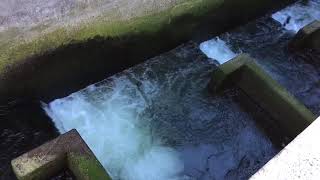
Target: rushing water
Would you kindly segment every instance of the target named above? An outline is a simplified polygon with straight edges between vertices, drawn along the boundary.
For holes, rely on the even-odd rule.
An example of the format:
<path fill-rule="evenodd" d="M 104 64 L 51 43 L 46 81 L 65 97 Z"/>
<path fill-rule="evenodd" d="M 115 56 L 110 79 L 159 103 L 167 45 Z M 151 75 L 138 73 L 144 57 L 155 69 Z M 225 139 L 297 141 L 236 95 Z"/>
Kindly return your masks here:
<path fill-rule="evenodd" d="M 56 100 L 46 106 L 46 110 L 62 134 L 73 128 L 77 129 L 105 167 L 115 179 L 157 179 L 161 180 L 172 179 L 222 179 L 226 178 L 237 179 L 244 179 L 250 176 L 277 152 L 271 143 L 256 127 L 250 115 L 242 111 L 230 94 L 218 97 L 214 97 L 208 94 L 206 87 L 210 78 L 210 74 L 216 68 L 201 52 L 195 44 L 188 44 L 116 75 L 65 98 Z"/>
<path fill-rule="evenodd" d="M 297 3 L 274 14 L 270 17 L 265 17 L 229 32 L 219 36 L 219 40 L 218 43 L 211 46 L 212 41 L 216 42 L 216 38 L 202 43 L 199 47 L 205 47 L 207 48 L 202 50 L 207 56 L 220 62 L 221 58 L 220 52 L 227 52 L 229 55 L 223 55 L 232 57 L 234 54 L 243 53 L 247 53 L 254 57 L 257 63 L 276 80 L 290 91 L 294 95 L 316 114 L 320 116 L 320 72 L 319 65 L 320 53 L 315 51 L 307 50 L 299 52 L 290 52 L 287 47 L 289 42 L 294 36 L 298 29 L 302 28 L 302 25 L 307 24 L 316 19 L 320 19 L 320 1 L 312 0 L 306 4 Z M 284 25 L 278 22 L 276 17 L 280 14 L 290 14 L 291 19 L 288 23 L 293 27 L 298 28 L 295 30 L 291 29 L 288 24 Z M 297 11 L 295 10 L 303 7 L 305 11 Z M 217 51 L 222 47 L 227 48 L 225 49 Z M 212 54 L 212 52 L 219 52 L 215 54 Z"/>
<path fill-rule="evenodd" d="M 210 40 L 200 44 L 200 48 L 202 51 L 204 53 L 210 58 L 214 60 L 217 60 L 219 64 L 222 64 L 226 62 L 235 57 L 236 57 L 237 54 L 233 52 L 230 48 L 226 43 L 226 42 L 217 37 L 217 38 Z"/>
<path fill-rule="evenodd" d="M 319 0 L 310 0 L 308 4 L 298 3 L 274 14 L 270 17 L 263 18 L 201 44 L 200 49 L 212 59 L 203 56 L 196 44 L 190 43 L 109 78 L 65 98 L 56 100 L 46 105 L 45 109 L 58 129 L 62 133 L 74 128 L 78 130 L 102 163 L 115 179 L 214 179 L 246 179 L 278 152 L 261 130 L 257 128 L 252 117 L 235 102 L 233 97 L 239 93 L 236 89 L 219 96 L 208 95 L 206 86 L 210 78 L 210 74 L 216 67 L 217 62 L 222 64 L 242 52 L 248 53 L 255 58 L 257 63 L 305 104 L 314 112 L 320 116 L 320 100 L 319 63 L 313 60 L 320 60 L 320 53 L 311 52 L 289 53 L 286 48 L 289 41 L 301 27 L 315 19 L 319 19 Z M 13 179 L 13 174 L 10 167 L 10 160 L 56 136 L 57 134 L 50 123 L 46 122 L 47 117 L 39 109 L 39 104 L 22 104 L 0 107 L 0 116 L 2 123 L 1 134 L 0 179 Z M 14 1 L 5 0 L 0 2 L 0 25 L 23 27 L 47 20 L 51 9 L 56 12 L 55 20 L 59 21 L 76 7 L 80 7 L 73 0 L 65 1 L 59 0 L 47 1 L 21 1 L 21 6 L 16 7 Z M 86 10 L 89 1 L 78 1 Z M 67 173 L 59 175 L 58 179 L 71 178 Z M 40 7 L 41 11 L 33 11 L 34 7 Z"/>
<path fill-rule="evenodd" d="M 234 102 L 232 97 L 236 91 L 219 96 L 210 96 L 206 90 L 206 86 L 215 67 L 210 60 L 203 57 L 194 44 L 188 44 L 109 78 L 104 81 L 88 87 L 65 98 L 56 100 L 45 106 L 47 112 L 61 133 L 76 128 L 87 142 L 104 166 L 115 179 L 246 179 L 274 155 L 277 151 L 271 143 L 255 125 L 251 116 L 245 112 Z M 272 17 L 266 17 L 201 44 L 200 48 L 208 57 L 217 61 L 221 64 L 243 52 L 250 54 L 270 75 L 282 84 L 318 115 L 320 111 L 319 82 L 319 72 L 316 65 L 306 62 L 310 52 L 296 53 L 287 52 L 287 44 L 293 37 L 295 32 L 304 25 L 317 18 L 316 10 L 318 1 L 310 1 L 309 4 L 297 4 L 272 15 Z M 310 11 L 298 13 L 296 8 L 308 7 Z"/>
<path fill-rule="evenodd" d="M 298 32 L 298 30 L 315 20 L 319 20 L 320 18 L 320 1 L 318 0 L 304 0 L 306 1 L 301 1 L 282 10 L 273 14 L 272 17 L 274 19 L 281 23 L 284 27 L 285 29 L 295 31 L 293 32 Z"/>

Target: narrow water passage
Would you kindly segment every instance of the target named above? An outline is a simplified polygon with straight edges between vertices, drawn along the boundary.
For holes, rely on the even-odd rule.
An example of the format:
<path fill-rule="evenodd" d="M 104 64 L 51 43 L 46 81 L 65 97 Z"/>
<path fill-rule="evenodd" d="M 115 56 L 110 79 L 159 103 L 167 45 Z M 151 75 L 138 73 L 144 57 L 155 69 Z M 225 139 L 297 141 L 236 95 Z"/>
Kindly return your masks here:
<path fill-rule="evenodd" d="M 45 107 L 47 112 L 54 122 L 61 133 L 76 128 L 114 179 L 165 179 L 246 179 L 254 173 L 278 151 L 256 126 L 251 116 L 242 110 L 232 99 L 238 92 L 234 90 L 222 96 L 215 97 L 209 94 L 206 87 L 210 79 L 211 72 L 216 68 L 200 51 L 197 44 L 190 43 L 125 71 L 62 99 L 55 100 Z"/>
<path fill-rule="evenodd" d="M 202 56 L 195 44 L 188 44 L 177 49 L 117 75 L 70 96 L 50 103 L 46 108 L 61 133 L 73 128 L 77 128 L 103 164 L 112 174 L 115 179 L 152 179 L 149 177 L 158 177 L 165 179 L 246 179 L 257 170 L 278 151 L 256 126 L 251 116 L 244 112 L 232 99 L 239 93 L 235 90 L 218 97 L 213 97 L 206 92 L 206 87 L 216 63 Z M 214 39 L 209 44 L 202 44 L 201 48 L 212 58 L 222 63 L 242 52 L 249 53 L 273 77 L 309 107 L 314 112 L 320 116 L 320 86 L 319 63 L 320 55 L 313 52 L 291 53 L 286 50 L 287 44 L 301 27 L 315 19 L 319 19 L 320 0 L 309 0 L 308 4 L 298 3 L 270 16 L 260 19 Z M 10 166 L 10 160 L 32 149 L 59 135 L 42 111 L 38 102 L 29 102 L 20 104 L 0 106 L 1 132 L 0 179 L 15 179 Z M 88 8 L 86 3 L 101 2 L 98 0 L 88 1 L 82 6 L 76 5 L 74 0 L 61 1 L 53 0 L 47 4 L 48 0 L 40 1 L 26 0 L 17 7 L 12 6 L 16 0 L 2 0 L 0 4 L 0 24 L 10 27 L 22 27 L 28 29 L 43 20 L 47 25 L 51 23 L 50 17 L 54 16 L 59 23 L 73 8 Z M 124 13 L 140 5 L 134 3 L 122 4 Z M 65 179 L 71 175 L 61 174 L 59 179 Z M 37 11 L 38 6 L 46 6 L 43 11 Z M 106 2 L 103 7 L 115 5 Z M 14 9 L 14 14 L 8 14 L 10 9 Z"/>
<path fill-rule="evenodd" d="M 267 137 L 256 126 L 251 116 L 240 108 L 232 98 L 238 94 L 238 90 L 232 90 L 221 96 L 213 96 L 208 94 L 206 87 L 210 79 L 210 73 L 216 68 L 214 64 L 223 63 L 243 52 L 249 54 L 275 79 L 306 104 L 313 112 L 320 114 L 320 100 L 319 71 L 316 64 L 305 61 L 311 56 L 318 56 L 312 52 L 293 53 L 287 52 L 287 45 L 297 31 L 304 25 L 319 17 L 317 13 L 319 1 L 313 0 L 306 4 L 298 3 L 274 14 L 260 19 L 201 44 L 200 49 L 211 59 L 207 59 L 199 50 L 196 44 L 190 43 L 118 74 L 62 99 L 55 100 L 44 107 L 61 133 L 76 128 L 114 179 L 232 179 L 247 179 L 278 152 Z M 308 11 L 295 11 L 304 7 Z"/>
<path fill-rule="evenodd" d="M 217 38 L 201 43 L 200 47 L 206 47 L 205 49 L 201 48 L 204 53 L 213 60 L 220 62 L 220 53 L 211 54 L 224 46 L 225 49 L 218 52 L 228 52 L 228 56 L 241 53 L 247 53 L 254 58 L 258 64 L 276 80 L 285 87 L 317 115 L 320 115 L 320 59 L 320 53 L 318 52 L 307 50 L 299 52 L 290 52 L 288 49 L 288 44 L 300 28 L 316 19 L 320 20 L 320 0 L 312 0 L 307 3 L 299 2 L 280 11 L 270 16 L 264 17 L 232 31 L 219 36 L 219 44 L 212 44 Z M 279 18 L 280 15 L 286 16 L 288 20 L 285 25 Z"/>

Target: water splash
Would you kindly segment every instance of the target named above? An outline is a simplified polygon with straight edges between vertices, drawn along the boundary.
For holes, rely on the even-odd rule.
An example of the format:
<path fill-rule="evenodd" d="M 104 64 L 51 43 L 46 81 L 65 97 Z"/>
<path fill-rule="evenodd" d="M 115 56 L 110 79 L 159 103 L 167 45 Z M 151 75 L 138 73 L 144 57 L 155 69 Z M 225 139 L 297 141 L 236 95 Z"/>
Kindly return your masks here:
<path fill-rule="evenodd" d="M 54 120 L 56 126 L 61 133 L 71 130 L 72 128 L 76 128 L 84 139 L 93 150 L 99 159 L 107 169 L 114 179 L 138 180 L 149 179 L 172 179 L 176 176 L 183 170 L 183 166 L 176 151 L 173 149 L 162 145 L 161 139 L 157 139 L 151 135 L 150 123 L 146 120 L 140 121 L 141 114 L 147 107 L 147 101 L 136 87 L 134 83 L 123 77 L 111 80 L 112 87 L 96 87 L 93 85 L 86 90 L 72 95 L 65 99 L 56 100 L 46 107 L 46 111 Z M 149 89 L 154 89 L 154 87 L 141 87 L 146 91 Z"/>
<path fill-rule="evenodd" d="M 222 64 L 234 58 L 237 54 L 232 51 L 228 46 L 225 41 L 224 41 L 217 37 L 217 38 L 207 41 L 204 42 L 200 44 L 200 48 L 208 57 L 216 60 L 221 64 Z"/>
<path fill-rule="evenodd" d="M 134 180 L 147 179 L 167 180 L 184 179 L 220 179 L 228 176 L 235 179 L 238 175 L 229 173 L 238 171 L 241 167 L 240 163 L 244 157 L 250 161 L 249 166 L 243 167 L 242 175 L 247 178 L 257 170 L 277 152 L 272 144 L 255 126 L 250 116 L 241 110 L 231 97 L 213 97 L 207 94 L 205 90 L 212 72 L 215 68 L 199 50 L 196 44 L 184 46 L 134 67 L 119 74 L 62 99 L 55 100 L 45 107 L 46 111 L 53 120 L 57 128 L 62 133 L 75 127 L 114 179 Z"/>
<path fill-rule="evenodd" d="M 272 18 L 279 22 L 283 25 L 285 29 L 296 32 L 298 32 L 301 28 L 315 20 L 320 20 L 320 1 L 318 0 L 309 0 L 306 2 L 299 2 L 280 11 L 273 14 Z"/>

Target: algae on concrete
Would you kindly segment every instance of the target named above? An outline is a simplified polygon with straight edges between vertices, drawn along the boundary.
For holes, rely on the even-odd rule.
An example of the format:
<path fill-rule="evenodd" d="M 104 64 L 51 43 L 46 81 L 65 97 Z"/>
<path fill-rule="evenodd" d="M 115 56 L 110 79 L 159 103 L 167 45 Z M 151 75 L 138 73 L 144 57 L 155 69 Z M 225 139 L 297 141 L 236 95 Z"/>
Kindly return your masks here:
<path fill-rule="evenodd" d="M 35 37 L 27 38 L 16 38 L 11 42 L 7 42 L 0 46 L 0 94 L 7 96 L 17 96 L 29 91 L 28 96 L 40 96 L 49 97 L 49 93 L 58 91 L 50 88 L 63 88 L 62 86 L 50 84 L 51 82 L 58 83 L 64 79 L 70 79 L 70 86 L 79 86 L 82 82 L 75 83 L 82 78 L 86 83 L 99 80 L 103 76 L 102 74 L 115 71 L 119 71 L 151 57 L 164 50 L 169 50 L 182 42 L 187 40 L 189 35 L 195 30 L 196 26 L 205 15 L 221 6 L 224 0 L 184 0 L 165 8 L 161 11 L 154 9 L 143 16 L 126 18 L 117 18 L 113 19 L 107 18 L 113 12 L 106 12 L 96 17 L 88 19 L 78 23 L 72 24 L 66 24 L 62 27 L 52 28 L 52 31 L 41 33 Z M 91 75 L 94 70 L 99 78 Z M 18 80 L 22 84 L 16 85 Z M 39 73 L 43 77 L 37 77 Z M 86 51 L 87 56 L 82 54 Z M 55 54 L 60 57 L 56 59 Z M 53 62 L 57 66 L 52 66 Z M 69 86 L 65 82 L 64 86 Z M 52 58 L 45 57 L 50 55 Z M 43 86 L 46 90 L 41 89 Z M 90 76 L 87 72 L 90 71 Z"/>
<path fill-rule="evenodd" d="M 218 69 L 213 74 L 211 82 L 209 83 L 209 87 L 214 93 L 222 90 L 229 86 L 237 86 L 257 104 L 263 108 L 272 118 L 276 120 L 288 137 L 293 138 L 301 132 L 316 119 L 316 116 L 292 95 L 284 88 L 274 80 L 256 64 L 254 62 L 248 55 L 242 54 L 232 60 L 224 64 L 220 65 Z"/>
<path fill-rule="evenodd" d="M 163 27 L 171 24 L 176 19 L 187 14 L 196 17 L 200 17 L 206 14 L 210 10 L 217 8 L 223 3 L 223 0 L 186 0 L 179 3 L 174 6 L 159 12 L 153 9 L 156 13 L 152 12 L 144 15 L 141 17 L 132 17 L 129 19 L 114 19 L 110 20 L 105 18 L 108 14 L 103 14 L 75 25 L 67 24 L 63 27 L 59 27 L 51 32 L 42 34 L 36 38 L 28 39 L 19 39 L 6 45 L 0 46 L 0 74 L 6 66 L 15 63 L 16 61 L 23 60 L 34 55 L 40 55 L 45 52 L 71 43 L 76 43 L 83 42 L 96 37 L 97 36 L 108 38 L 118 38 L 129 37 L 135 34 L 151 34 L 159 32 Z M 175 29 L 178 35 L 184 31 L 181 29 Z M 192 27 L 195 22 L 189 22 L 192 24 L 185 24 Z M 174 28 L 180 28 L 178 27 L 171 27 Z"/>
<path fill-rule="evenodd" d="M 70 152 L 72 153 L 68 153 L 68 165 L 69 169 L 73 172 L 73 174 L 77 179 L 78 180 L 96 180 L 94 179 L 101 180 L 111 180 L 110 176 L 106 173 L 103 167 L 98 160 L 94 157 L 93 157 L 86 155 L 85 156 L 80 154 L 74 153 Z"/>
<path fill-rule="evenodd" d="M 111 4 L 99 4 L 99 0 L 93 0 L 93 6 L 84 10 L 82 14 L 71 11 L 70 14 L 53 22 L 47 21 L 25 29 L 18 27 L 10 26 L 4 31 L 0 31 L 0 101 L 7 101 L 7 98 L 27 98 L 47 101 L 65 96 L 90 84 L 96 82 L 154 56 L 174 48 L 182 43 L 191 39 L 195 32 L 208 31 L 213 36 L 235 26 L 248 21 L 271 10 L 295 0 L 281 0 L 276 3 L 272 0 L 157 0 L 143 1 L 115 0 L 110 1 Z M 206 36 L 204 32 L 198 36 Z"/>
<path fill-rule="evenodd" d="M 78 179 L 82 180 L 97 179 L 106 180 L 110 180 L 110 178 L 106 171 L 97 159 L 93 153 L 81 137 L 79 133 L 75 130 L 72 130 L 62 135 L 61 135 L 55 139 L 42 145 L 37 148 L 30 151 L 18 157 L 11 162 L 12 167 L 16 176 L 20 180 L 47 179 L 63 170 L 67 168 L 70 169 L 74 176 Z"/>

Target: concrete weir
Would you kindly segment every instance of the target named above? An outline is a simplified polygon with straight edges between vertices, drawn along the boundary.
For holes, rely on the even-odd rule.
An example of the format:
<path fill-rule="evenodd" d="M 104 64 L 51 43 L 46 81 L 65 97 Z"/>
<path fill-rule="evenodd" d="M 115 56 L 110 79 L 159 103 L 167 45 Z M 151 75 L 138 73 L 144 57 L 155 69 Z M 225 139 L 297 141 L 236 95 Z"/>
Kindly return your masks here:
<path fill-rule="evenodd" d="M 268 75 L 247 55 L 241 54 L 235 58 L 221 65 L 213 74 L 209 87 L 212 92 L 218 92 L 230 86 L 237 86 L 253 101 L 257 104 L 270 115 L 281 128 L 285 135 L 292 139 L 300 133 L 316 119 L 316 116 L 301 103 L 285 89 Z"/>
<path fill-rule="evenodd" d="M 275 10 L 295 0 L 263 0 L 257 1 L 247 0 L 159 0 L 141 1 L 137 0 L 133 3 L 127 0 L 109 1 L 105 4 L 95 0 L 73 5 L 77 7 L 62 15 L 52 15 L 52 18 L 46 16 L 26 17 L 26 22 L 11 23 L 5 19 L 20 18 L 9 16 L 4 18 L 0 32 L 0 94 L 3 101 L 9 98 L 23 97 L 34 98 L 44 100 L 50 100 L 67 95 L 77 90 L 145 60 L 158 54 L 169 50 L 190 39 L 199 32 L 204 29 L 214 35 L 246 22 L 269 11 Z M 31 7 L 30 13 L 35 13 Z"/>
<path fill-rule="evenodd" d="M 103 167 L 96 158 L 92 151 L 89 148 L 76 130 L 72 130 L 37 148 L 18 157 L 11 162 L 14 171 L 16 175 L 19 180 L 44 179 L 49 178 L 57 173 L 62 170 L 66 168 L 70 169 L 75 177 L 80 180 L 87 180 L 92 179 L 107 180 L 111 179 Z"/>

